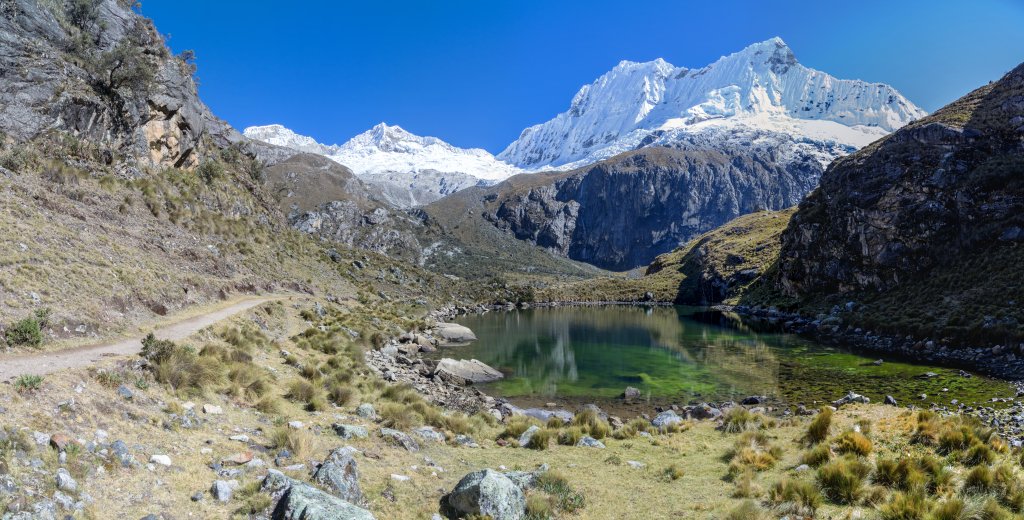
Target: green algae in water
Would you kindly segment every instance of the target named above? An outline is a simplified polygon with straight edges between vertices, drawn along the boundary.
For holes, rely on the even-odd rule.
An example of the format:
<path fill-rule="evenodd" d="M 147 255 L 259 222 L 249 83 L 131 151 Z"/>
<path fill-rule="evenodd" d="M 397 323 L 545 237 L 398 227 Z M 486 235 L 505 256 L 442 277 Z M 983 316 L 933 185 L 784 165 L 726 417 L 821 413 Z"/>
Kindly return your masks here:
<path fill-rule="evenodd" d="M 456 321 L 473 329 L 479 340 L 467 346 L 441 349 L 435 356 L 477 359 L 504 372 L 506 379 L 484 386 L 490 394 L 511 398 L 552 398 L 608 400 L 619 396 L 627 386 L 637 387 L 653 401 L 675 402 L 736 400 L 749 395 L 768 395 L 790 403 L 811 403 L 835 400 L 852 390 L 878 401 L 891 394 L 903 404 L 936 402 L 947 405 L 954 398 L 965 404 L 986 404 L 990 398 L 1011 396 L 1013 391 L 1007 382 L 981 377 L 960 377 L 957 370 L 890 360 L 874 366 L 874 358 L 815 343 L 793 335 L 763 332 L 732 315 L 692 307 L 663 307 L 607 306 L 539 308 L 465 316 Z M 929 378 L 921 377 L 929 371 L 939 375 Z M 921 393 L 929 395 L 927 400 L 917 399 Z"/>

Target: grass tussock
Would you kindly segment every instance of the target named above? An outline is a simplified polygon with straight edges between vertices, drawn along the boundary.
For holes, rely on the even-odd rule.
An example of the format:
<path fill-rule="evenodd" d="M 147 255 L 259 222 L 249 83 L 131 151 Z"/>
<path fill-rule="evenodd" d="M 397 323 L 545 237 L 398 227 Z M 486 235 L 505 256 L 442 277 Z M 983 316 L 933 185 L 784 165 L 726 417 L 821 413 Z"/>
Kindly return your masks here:
<path fill-rule="evenodd" d="M 840 504 L 855 504 L 861 496 L 865 480 L 871 469 L 869 465 L 856 459 L 848 458 L 838 458 L 824 465 L 818 469 L 816 477 L 817 482 L 823 493 L 830 501 Z"/>
<path fill-rule="evenodd" d="M 825 441 L 828 437 L 830 433 L 833 414 L 832 408 L 827 407 L 823 407 L 815 416 L 810 423 L 804 438 L 809 444 L 816 444 Z"/>
<path fill-rule="evenodd" d="M 774 506 L 777 511 L 784 515 L 794 515 L 805 517 L 814 518 L 817 511 L 821 506 L 823 501 L 822 496 L 817 487 L 811 482 L 788 477 L 784 477 L 771 487 L 769 493 L 769 500 Z"/>

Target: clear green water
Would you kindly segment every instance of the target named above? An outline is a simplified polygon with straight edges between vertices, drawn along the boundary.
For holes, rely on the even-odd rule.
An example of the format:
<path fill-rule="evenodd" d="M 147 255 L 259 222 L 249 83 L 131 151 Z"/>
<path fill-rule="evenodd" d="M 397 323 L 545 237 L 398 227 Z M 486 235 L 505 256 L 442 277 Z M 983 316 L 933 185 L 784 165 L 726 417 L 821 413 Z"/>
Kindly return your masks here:
<path fill-rule="evenodd" d="M 455 321 L 471 328 L 480 339 L 467 346 L 440 349 L 436 357 L 476 358 L 504 372 L 506 379 L 484 386 L 487 392 L 527 404 L 556 400 L 613 402 L 626 386 L 639 387 L 650 402 L 677 403 L 738 399 L 750 395 L 768 395 L 783 402 L 812 404 L 835 400 L 851 389 L 880 402 L 888 393 L 904 404 L 948 403 L 953 398 L 967 404 L 985 403 L 992 397 L 1013 396 L 1009 383 L 978 376 L 964 378 L 955 370 L 888 359 L 880 366 L 872 365 L 874 359 L 790 335 L 764 331 L 765 327 L 744 323 L 738 316 L 693 307 L 662 307 L 608 306 L 542 308 L 464 316 Z M 919 376 L 932 371 L 939 375 L 926 380 Z M 929 396 L 924 402 L 917 397 L 923 392 Z"/>

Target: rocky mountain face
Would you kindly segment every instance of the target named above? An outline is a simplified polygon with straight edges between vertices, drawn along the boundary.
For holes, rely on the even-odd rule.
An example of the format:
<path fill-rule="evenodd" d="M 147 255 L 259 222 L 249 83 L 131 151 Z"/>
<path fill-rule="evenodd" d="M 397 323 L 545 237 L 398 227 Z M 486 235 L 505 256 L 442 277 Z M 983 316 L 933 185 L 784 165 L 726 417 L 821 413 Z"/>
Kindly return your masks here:
<path fill-rule="evenodd" d="M 265 169 L 263 173 L 264 184 L 278 202 L 290 225 L 299 230 L 328 241 L 377 252 L 416 263 L 422 260 L 423 248 L 417 237 L 430 235 L 423 217 L 390 206 L 377 199 L 374 193 L 347 168 L 323 156 L 305 153 L 298 154 Z"/>
<path fill-rule="evenodd" d="M 42 2 L 35 0 L 6 0 L 0 4 L 0 132 L 22 142 L 50 131 L 64 131 L 105 148 L 109 161 L 125 156 L 146 165 L 161 165 L 190 168 L 197 165 L 203 152 L 212 146 L 222 148 L 242 141 L 242 136 L 212 114 L 198 96 L 188 57 L 172 57 L 151 22 L 135 13 L 126 0 L 98 0 L 94 2 Z"/>
<path fill-rule="evenodd" d="M 568 110 L 545 123 L 530 127 L 497 158 L 528 170 L 579 167 L 638 147 L 671 145 L 693 134 L 714 134 L 717 140 L 746 141 L 745 134 L 758 130 L 799 137 L 801 152 L 815 151 L 824 166 L 834 158 L 857 149 L 916 118 L 926 114 L 888 85 L 838 79 L 800 64 L 788 46 L 779 37 L 752 45 L 700 69 L 679 68 L 660 59 L 644 63 L 625 61 L 577 93 Z"/>
<path fill-rule="evenodd" d="M 417 136 L 399 127 L 382 123 L 340 145 L 323 145 L 309 137 L 300 135 L 280 125 L 247 128 L 244 133 L 252 139 L 298 151 L 323 155 L 349 168 L 371 186 L 381 198 L 398 207 L 414 207 L 423 205 L 471 186 L 492 184 L 520 172 L 517 168 L 497 160 L 485 150 L 459 148 L 434 137 Z"/>
<path fill-rule="evenodd" d="M 724 147 L 718 149 L 699 147 L 672 148 L 656 147 L 629 152 L 588 167 L 556 175 L 519 176 L 532 178 L 515 185 L 507 182 L 486 190 L 481 196 L 487 202 L 485 217 L 494 225 L 556 254 L 611 270 L 624 270 L 647 264 L 658 255 L 673 250 L 681 244 L 740 215 L 763 209 L 782 209 L 796 204 L 814 185 L 822 168 L 813 156 L 807 155 L 786 164 L 780 163 L 773 150 Z"/>
<path fill-rule="evenodd" d="M 1024 66 L 1019 66 L 999 81 L 983 87 L 933 114 L 850 156 L 836 161 L 823 175 L 820 187 L 802 203 L 783 239 L 779 283 L 791 294 L 889 290 L 908 280 L 977 251 L 994 247 L 1019 247 L 1024 236 Z"/>

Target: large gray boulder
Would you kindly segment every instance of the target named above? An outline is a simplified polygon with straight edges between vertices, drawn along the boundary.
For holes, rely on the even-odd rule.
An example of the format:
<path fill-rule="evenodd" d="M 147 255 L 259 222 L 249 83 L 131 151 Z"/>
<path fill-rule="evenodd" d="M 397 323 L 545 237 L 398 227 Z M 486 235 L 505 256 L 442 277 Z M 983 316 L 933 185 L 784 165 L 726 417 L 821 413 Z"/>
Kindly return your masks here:
<path fill-rule="evenodd" d="M 270 470 L 260 489 L 272 496 L 273 505 L 268 515 L 271 520 L 375 520 L 373 514 L 366 510 L 320 490 L 312 486 L 290 478 L 277 470 Z"/>
<path fill-rule="evenodd" d="M 526 501 L 523 490 L 505 475 L 489 468 L 468 474 L 461 479 L 451 493 L 442 498 L 442 511 L 450 518 L 458 518 L 470 515 L 488 516 L 493 520 L 519 520 L 524 517 Z"/>
<path fill-rule="evenodd" d="M 442 346 L 462 345 L 478 339 L 470 328 L 464 326 L 452 323 L 438 323 L 434 328 L 434 334 L 439 340 L 439 344 Z"/>
<path fill-rule="evenodd" d="M 333 494 L 349 502 L 356 504 L 362 503 L 363 497 L 359 483 L 359 473 L 355 457 L 355 449 L 344 447 L 333 451 L 326 460 L 317 470 L 313 477 L 313 481 L 326 489 L 330 490 Z"/>
<path fill-rule="evenodd" d="M 671 410 L 667 410 L 658 414 L 652 421 L 652 425 L 658 428 L 665 428 L 672 424 L 680 423 L 683 419 L 675 412 Z"/>
<path fill-rule="evenodd" d="M 444 358 L 438 362 L 434 370 L 435 377 L 447 382 L 458 385 L 467 385 L 498 380 L 504 377 L 501 372 L 477 360 L 457 360 L 449 358 Z"/>

